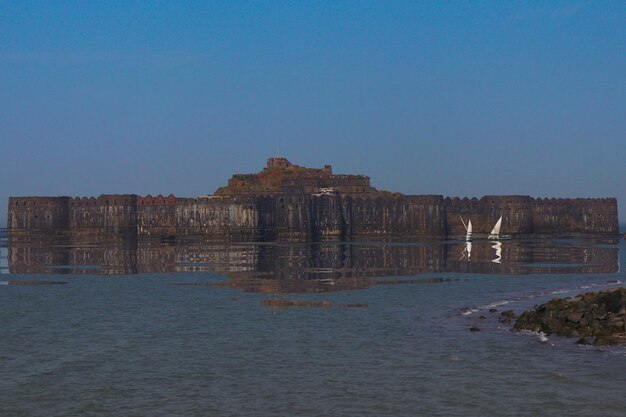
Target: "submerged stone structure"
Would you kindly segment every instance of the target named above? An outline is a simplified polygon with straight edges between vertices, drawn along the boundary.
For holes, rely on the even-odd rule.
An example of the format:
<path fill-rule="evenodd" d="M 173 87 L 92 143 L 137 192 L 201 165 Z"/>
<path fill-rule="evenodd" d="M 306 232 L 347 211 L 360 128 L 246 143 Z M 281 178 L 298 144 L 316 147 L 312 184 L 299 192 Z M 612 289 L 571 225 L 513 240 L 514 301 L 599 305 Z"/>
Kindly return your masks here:
<path fill-rule="evenodd" d="M 336 175 L 328 165 L 320 169 L 300 167 L 283 158 L 269 158 L 265 169 L 255 174 L 235 174 L 229 180 L 227 186 L 220 188 L 212 195 L 184 199 L 176 196 L 102 195 L 98 197 L 9 197 L 8 222 L 9 238 L 33 233 L 87 235 L 124 235 L 134 238 L 157 237 L 171 239 L 190 237 L 224 241 L 268 241 L 287 240 L 310 241 L 333 240 L 416 240 L 428 238 L 452 238 L 461 236 L 466 232 L 460 218 L 472 221 L 475 234 L 487 234 L 502 215 L 502 232 L 518 237 L 539 236 L 591 236 L 614 237 L 619 235 L 616 198 L 576 199 L 537 199 L 526 196 L 486 196 L 479 198 L 444 197 L 440 195 L 408 195 L 377 190 L 371 186 L 369 177 L 362 175 Z"/>

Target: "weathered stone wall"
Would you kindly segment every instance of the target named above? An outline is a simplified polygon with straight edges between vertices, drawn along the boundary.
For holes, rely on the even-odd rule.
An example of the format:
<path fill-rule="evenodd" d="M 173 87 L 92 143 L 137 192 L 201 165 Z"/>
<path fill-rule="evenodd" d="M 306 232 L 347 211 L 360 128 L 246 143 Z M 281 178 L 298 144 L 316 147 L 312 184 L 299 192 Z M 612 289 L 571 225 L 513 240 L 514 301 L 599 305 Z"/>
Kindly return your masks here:
<path fill-rule="evenodd" d="M 447 236 L 463 236 L 466 232 L 460 218 L 467 224 L 468 220 L 472 220 L 473 232 L 479 234 L 487 234 L 491 231 L 498 219 L 502 215 L 502 233 L 513 234 L 533 234 L 533 221 L 530 196 L 485 196 L 479 199 L 475 198 L 445 198 L 445 204 L 447 220 Z"/>
<path fill-rule="evenodd" d="M 176 206 L 176 230 L 177 236 L 202 236 L 212 239 L 237 240 L 249 241 L 259 239 L 262 234 L 261 217 L 257 206 L 259 202 L 253 198 L 205 198 L 203 199 L 182 199 Z"/>
<path fill-rule="evenodd" d="M 112 233 L 136 233 L 137 221 L 137 195 L 102 195 L 97 198 L 97 203 L 103 216 L 103 228 L 105 232 Z"/>
<path fill-rule="evenodd" d="M 167 237 L 203 236 L 209 239 L 253 241 L 290 240 L 337 240 L 416 239 L 428 237 L 460 237 L 466 233 L 460 217 L 466 222 L 471 219 L 475 234 L 488 234 L 499 217 L 503 217 L 502 232 L 522 236 L 533 234 L 562 236 L 582 234 L 593 235 L 618 235 L 616 199 L 533 199 L 527 196 L 486 196 L 479 199 L 444 198 L 440 196 L 408 196 L 388 193 L 360 194 L 328 193 L 286 193 L 267 195 L 227 197 L 185 198 L 126 195 L 102 195 L 96 198 L 42 197 L 9 198 L 8 225 L 10 233 L 67 231 L 79 233 L 96 233 Z"/>
<path fill-rule="evenodd" d="M 9 201 L 7 226 L 9 230 L 18 231 L 42 231 L 65 230 L 69 228 L 68 197 L 10 197 Z"/>
<path fill-rule="evenodd" d="M 160 196 L 154 197 L 148 195 L 137 199 L 137 231 L 138 235 L 145 235 L 172 236 L 176 235 L 176 204 L 181 199 L 177 199 L 172 195 L 166 197 Z"/>
<path fill-rule="evenodd" d="M 370 178 L 365 176 L 341 175 L 323 175 L 319 177 L 301 178 L 286 178 L 281 181 L 280 191 L 288 193 L 317 193 L 322 189 L 331 189 L 343 194 L 352 194 L 371 193 Z"/>
<path fill-rule="evenodd" d="M 13 234 L 23 232 L 65 232 L 69 231 L 79 233 L 136 233 L 137 220 L 136 195 L 102 195 L 97 198 L 43 197 L 11 197 L 9 201 L 8 228 Z"/>
<path fill-rule="evenodd" d="M 371 186 L 369 177 L 362 175 L 333 174 L 331 165 L 325 165 L 323 169 L 301 167 L 293 164 L 283 158 L 269 158 L 265 169 L 255 174 L 235 174 L 229 179 L 227 187 L 221 187 L 216 190 L 215 195 L 220 196 L 240 196 L 244 195 L 253 196 L 282 193 L 291 194 L 309 193 L 314 194 L 332 189 L 343 194 L 358 194 L 367 193 L 374 194 L 378 191 Z"/>
<path fill-rule="evenodd" d="M 96 198 L 94 197 L 86 198 L 88 197 L 76 197 L 69 200 L 69 209 L 70 213 L 69 226 L 71 230 L 78 231 L 83 230 L 87 232 L 93 230 L 102 228 L 104 223 L 102 214 Z"/>
<path fill-rule="evenodd" d="M 619 230 L 618 223 L 617 202 L 615 198 L 579 199 L 570 199 L 539 198 L 531 199 L 532 219 L 535 234 L 584 234 L 588 233 L 605 234 L 617 234 Z"/>
<path fill-rule="evenodd" d="M 351 202 L 351 210 L 347 211 L 352 215 L 348 218 L 349 230 L 349 235 L 356 239 L 363 238 L 369 239 L 378 237 L 385 238 L 408 238 L 444 236 L 446 228 L 445 210 L 442 196 L 377 196 L 372 198 L 348 198 Z"/>
<path fill-rule="evenodd" d="M 96 198 L 92 197 L 88 198 L 70 198 L 68 201 L 69 225 L 70 231 L 80 233 L 102 232 L 116 234 L 122 233 L 129 234 L 136 234 L 137 216 L 137 195 L 102 195 Z"/>

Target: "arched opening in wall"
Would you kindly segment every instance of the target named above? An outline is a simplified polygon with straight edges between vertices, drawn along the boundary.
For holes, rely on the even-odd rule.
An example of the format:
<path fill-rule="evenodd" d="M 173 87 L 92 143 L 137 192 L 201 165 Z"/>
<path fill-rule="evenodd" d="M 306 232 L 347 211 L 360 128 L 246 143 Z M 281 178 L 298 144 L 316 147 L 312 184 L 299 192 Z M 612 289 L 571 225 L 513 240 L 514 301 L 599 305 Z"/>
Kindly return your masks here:
<path fill-rule="evenodd" d="M 46 219 L 50 219 L 50 216 L 48 215 L 47 214 Z"/>

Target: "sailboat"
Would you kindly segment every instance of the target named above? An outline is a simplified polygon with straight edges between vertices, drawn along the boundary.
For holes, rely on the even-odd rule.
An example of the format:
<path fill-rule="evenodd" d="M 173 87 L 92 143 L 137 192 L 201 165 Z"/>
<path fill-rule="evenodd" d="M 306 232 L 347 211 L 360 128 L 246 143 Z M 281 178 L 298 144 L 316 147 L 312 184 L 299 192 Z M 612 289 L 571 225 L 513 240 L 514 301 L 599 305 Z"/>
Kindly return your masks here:
<path fill-rule="evenodd" d="M 493 240 L 506 240 L 511 239 L 511 235 L 501 234 L 500 233 L 501 226 L 502 222 L 502 216 L 500 216 L 494 227 L 490 233 L 488 237 L 488 239 Z"/>
<path fill-rule="evenodd" d="M 465 223 L 461 217 L 460 216 L 461 221 L 463 224 L 466 230 L 466 234 L 465 239 L 467 242 L 471 241 L 472 235 L 472 226 L 471 219 L 469 219 L 467 224 L 465 224 Z"/>

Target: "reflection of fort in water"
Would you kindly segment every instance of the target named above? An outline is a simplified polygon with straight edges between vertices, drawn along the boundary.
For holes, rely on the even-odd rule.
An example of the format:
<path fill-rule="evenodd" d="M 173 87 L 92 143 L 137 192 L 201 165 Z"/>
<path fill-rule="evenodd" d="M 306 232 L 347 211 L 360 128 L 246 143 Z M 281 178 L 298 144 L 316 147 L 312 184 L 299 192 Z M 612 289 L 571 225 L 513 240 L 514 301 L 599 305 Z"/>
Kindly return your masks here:
<path fill-rule="evenodd" d="M 404 282 L 399 280 L 387 281 L 384 277 L 408 277 L 429 273 L 527 274 L 612 273 L 618 271 L 618 247 L 595 246 L 595 241 L 585 240 L 556 241 L 552 240 L 514 240 L 503 242 L 476 241 L 471 244 L 455 241 L 437 241 L 418 243 L 357 243 L 333 242 L 311 243 L 262 243 L 218 244 L 201 240 L 173 241 L 154 239 L 142 240 L 108 237 L 104 238 L 91 236 L 69 236 L 45 239 L 26 238 L 12 239 L 8 242 L 8 264 L 10 273 L 103 274 L 169 273 L 176 272 L 213 272 L 227 275 L 227 281 L 219 284 L 251 291 L 276 292 L 317 292 L 363 288 L 375 285 Z M 420 279 L 405 281 L 409 283 L 419 283 Z"/>
<path fill-rule="evenodd" d="M 102 195 L 97 198 L 43 197 L 10 197 L 8 211 L 9 244 L 8 261 L 11 273 L 131 274 L 153 272 L 182 272 L 205 271 L 225 274 L 228 278 L 224 285 L 250 290 L 279 292 L 320 291 L 360 288 L 392 282 L 373 278 L 414 276 L 419 274 L 452 272 L 502 274 L 612 272 L 617 270 L 617 249 L 595 247 L 588 243 L 522 240 L 555 237 L 618 238 L 617 203 L 614 198 L 586 199 L 536 199 L 529 196 L 484 196 L 480 198 L 445 198 L 441 195 L 407 195 L 378 190 L 371 186 L 369 176 L 335 174 L 328 165 L 320 169 L 297 166 L 282 158 L 269 158 L 263 171 L 252 174 L 235 174 L 213 194 L 194 198 L 178 198 L 174 196 Z M 467 233 L 462 218 L 472 221 L 474 236 L 486 236 L 496 223 L 517 240 L 504 242 L 475 241 L 471 243 L 449 241 Z M 424 243 L 378 244 L 355 241 L 428 241 Z M 414 278 L 405 282 L 424 282 Z"/>

